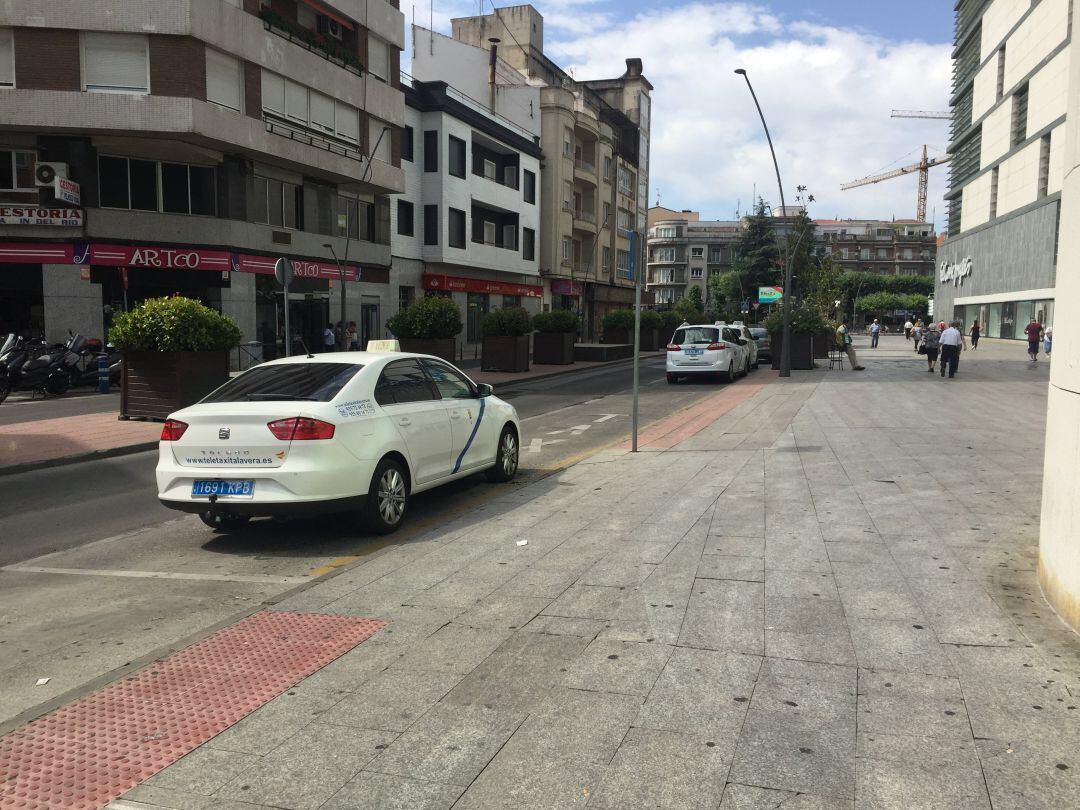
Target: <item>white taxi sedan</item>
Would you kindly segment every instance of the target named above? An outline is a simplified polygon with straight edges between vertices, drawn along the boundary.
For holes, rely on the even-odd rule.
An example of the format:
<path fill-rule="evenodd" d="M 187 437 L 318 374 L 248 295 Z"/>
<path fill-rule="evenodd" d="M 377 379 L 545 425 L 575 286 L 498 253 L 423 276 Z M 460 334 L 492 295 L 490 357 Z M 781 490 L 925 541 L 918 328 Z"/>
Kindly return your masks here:
<path fill-rule="evenodd" d="M 197 404 L 173 413 L 163 427 L 156 471 L 159 501 L 168 508 L 199 514 L 206 525 L 223 530 L 238 529 L 254 516 L 290 517 L 317 513 L 358 512 L 370 530 L 386 534 L 398 528 L 406 516 L 410 495 L 484 470 L 491 481 L 509 481 L 518 472 L 520 426 L 515 407 L 492 395 L 491 385 L 477 384 L 447 362 L 431 356 L 406 353 L 347 352 L 294 357 L 263 363 L 232 379 Z"/>
<path fill-rule="evenodd" d="M 705 375 L 718 375 L 727 382 L 732 382 L 737 375 L 746 375 L 753 364 L 748 340 L 740 336 L 738 328 L 720 323 L 701 325 L 691 325 L 683 323 L 674 333 L 667 347 L 666 374 L 668 383 L 675 384 L 682 377 Z"/>

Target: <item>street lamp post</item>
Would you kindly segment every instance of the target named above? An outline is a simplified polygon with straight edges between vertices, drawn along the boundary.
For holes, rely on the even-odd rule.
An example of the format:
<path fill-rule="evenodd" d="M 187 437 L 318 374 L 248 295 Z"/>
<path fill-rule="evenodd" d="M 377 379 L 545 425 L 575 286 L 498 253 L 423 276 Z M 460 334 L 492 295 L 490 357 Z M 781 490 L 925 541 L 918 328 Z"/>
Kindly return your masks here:
<path fill-rule="evenodd" d="M 784 292 L 783 313 L 784 311 L 779 377 L 790 377 L 791 372 L 790 349 L 791 327 L 791 291 L 792 281 L 791 276 L 792 270 L 790 258 L 785 245 L 783 259 L 785 267 L 784 274 Z M 777 179 L 782 211 L 786 214 L 786 204 L 777 160 L 770 133 L 760 105 L 745 69 L 739 68 L 734 72 L 743 76 L 750 91 L 761 120 L 766 135 L 773 161 Z"/>

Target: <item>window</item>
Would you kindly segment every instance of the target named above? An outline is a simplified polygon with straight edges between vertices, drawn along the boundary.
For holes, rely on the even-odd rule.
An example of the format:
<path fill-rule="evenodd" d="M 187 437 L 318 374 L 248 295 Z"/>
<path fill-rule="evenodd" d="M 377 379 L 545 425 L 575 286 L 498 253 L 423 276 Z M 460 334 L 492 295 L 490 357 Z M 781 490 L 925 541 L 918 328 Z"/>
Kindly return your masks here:
<path fill-rule="evenodd" d="M 521 296 L 515 295 L 502 295 L 502 309 L 513 308 L 521 308 Z"/>
<path fill-rule="evenodd" d="M 607 202 L 603 202 L 603 214 L 602 225 L 605 227 L 610 220 L 611 212 L 611 205 Z"/>
<path fill-rule="evenodd" d="M 383 371 L 375 389 L 375 398 L 377 403 L 383 406 L 435 400 L 439 398 L 436 390 L 416 360 L 404 360 L 391 363 Z"/>
<path fill-rule="evenodd" d="M 535 204 L 536 178 L 536 174 L 528 170 L 523 170 L 523 184 L 524 200 L 526 203 Z"/>
<path fill-rule="evenodd" d="M 121 93 L 149 93 L 148 39 L 145 35 L 92 32 L 84 32 L 82 36 L 82 66 L 83 86 L 87 91 Z"/>
<path fill-rule="evenodd" d="M 391 73 L 390 60 L 390 47 L 387 42 L 369 33 L 368 40 L 368 72 L 375 77 L 388 82 Z"/>
<path fill-rule="evenodd" d="M 883 259 L 887 258 L 887 252 L 885 248 L 878 248 L 876 252 L 876 257 L 879 259 Z"/>
<path fill-rule="evenodd" d="M 656 229 L 655 238 L 662 239 L 675 238 L 677 235 L 677 231 L 675 227 L 661 227 Z M 610 206 L 605 204 L 607 213 L 610 213 Z"/>
<path fill-rule="evenodd" d="M 716 247 L 710 247 L 708 259 L 709 263 L 717 264 L 722 262 L 722 248 Z"/>
<path fill-rule="evenodd" d="M 0 88 L 15 88 L 15 72 L 13 30 L 9 28 L 0 28 Z"/>
<path fill-rule="evenodd" d="M 99 159 L 99 190 L 101 206 L 109 208 L 214 216 L 216 209 L 216 194 L 214 169 L 209 167 L 141 160 L 102 155 Z"/>
<path fill-rule="evenodd" d="M 206 97 L 209 101 L 237 111 L 241 111 L 242 86 L 240 62 L 237 58 L 211 48 L 206 48 Z"/>
<path fill-rule="evenodd" d="M 391 143 L 392 137 L 389 125 L 380 119 L 369 115 L 368 150 L 371 158 L 389 164 L 391 160 Z"/>
<path fill-rule="evenodd" d="M 690 275 L 692 279 L 703 279 L 703 269 L 699 267 L 691 268 Z"/>
<path fill-rule="evenodd" d="M 467 160 L 466 151 L 466 145 L 464 140 L 457 138 L 453 136 L 449 136 L 449 152 L 448 159 L 449 165 L 448 170 L 451 175 L 461 178 L 465 178 L 466 174 L 466 164 Z"/>
<path fill-rule="evenodd" d="M 691 252 L 693 258 L 702 258 L 704 254 L 704 247 L 693 247 Z"/>
<path fill-rule="evenodd" d="M 1022 143 L 1027 137 L 1028 98 L 1029 94 L 1029 88 L 1026 84 L 1014 93 L 1013 100 L 1011 127 L 1011 146 L 1015 147 Z"/>
<path fill-rule="evenodd" d="M 438 210 L 438 205 L 424 205 L 424 245 L 439 245 Z"/>
<path fill-rule="evenodd" d="M 625 209 L 620 208 L 618 211 L 618 233 L 622 236 L 628 236 L 633 227 L 633 217 L 631 212 Z"/>
<path fill-rule="evenodd" d="M 359 146 L 359 111 L 350 105 L 335 101 L 335 132 L 337 136 Z"/>
<path fill-rule="evenodd" d="M 381 241 L 372 238 L 375 227 L 374 205 L 368 202 L 349 197 L 338 195 L 336 199 L 336 232 L 339 237 L 347 237 L 367 241 Z M 383 244 L 389 240 L 382 240 Z"/>
<path fill-rule="evenodd" d="M 438 132 L 434 130 L 429 130 L 424 132 L 424 172 L 439 172 L 438 137 Z"/>
<path fill-rule="evenodd" d="M 569 263 L 572 255 L 572 240 L 568 237 L 564 237 L 562 241 L 562 261 L 565 263 Z"/>
<path fill-rule="evenodd" d="M 621 165 L 618 169 L 618 191 L 622 194 L 633 197 L 636 193 L 636 179 L 634 173 Z"/>
<path fill-rule="evenodd" d="M 466 245 L 466 222 L 465 211 L 453 208 L 449 208 L 448 221 L 449 232 L 448 235 L 448 245 L 453 248 L 465 249 Z M 485 223 L 485 237 L 487 232 L 487 225 L 491 223 Z"/>
<path fill-rule="evenodd" d="M 566 211 L 574 211 L 573 204 L 573 183 L 564 180 L 563 187 L 563 193 L 562 208 Z"/>
<path fill-rule="evenodd" d="M 410 236 L 414 236 L 414 207 L 413 203 L 398 198 L 397 205 L 397 232 L 399 235 Z"/>
<path fill-rule="evenodd" d="M 990 202 L 989 209 L 989 218 L 993 219 L 997 217 L 999 182 L 999 167 L 993 167 L 991 175 Z"/>
<path fill-rule="evenodd" d="M 910 248 L 905 248 L 903 251 L 903 260 L 913 260 L 913 250 Z"/>
<path fill-rule="evenodd" d="M 359 144 L 359 110 L 291 80 L 267 71 L 262 71 L 262 111 L 287 122 L 324 134 L 334 136 L 353 144 Z"/>
<path fill-rule="evenodd" d="M 617 263 L 616 268 L 621 274 L 628 275 L 629 271 L 629 266 L 630 256 L 628 251 L 621 250 L 617 250 L 616 255 L 616 259 Z"/>
<path fill-rule="evenodd" d="M 399 294 L 398 299 L 399 311 L 407 309 L 413 302 L 415 298 L 415 288 L 411 286 L 399 286 L 398 292 Z"/>
<path fill-rule="evenodd" d="M 1045 134 L 1040 140 L 1039 176 L 1038 177 L 1038 198 L 1047 197 L 1049 185 L 1049 170 L 1051 143 L 1051 134 Z"/>
<path fill-rule="evenodd" d="M 300 225 L 297 212 L 302 208 L 300 204 L 301 187 L 295 184 L 257 175 L 254 180 L 255 188 L 255 200 L 254 221 L 278 227 L 298 229 Z"/>
<path fill-rule="evenodd" d="M 602 249 L 602 255 L 601 266 L 603 271 L 606 272 L 610 271 L 611 265 L 611 247 L 604 246 Z"/>
<path fill-rule="evenodd" d="M 862 260 L 866 260 L 870 259 L 870 248 L 861 248 L 859 258 Z"/>
<path fill-rule="evenodd" d="M 483 224 L 483 239 L 485 244 L 495 244 L 496 238 L 496 224 L 493 222 L 485 221 Z"/>
<path fill-rule="evenodd" d="M 603 170 L 602 175 L 604 180 L 610 180 L 611 176 L 612 166 L 612 157 L 603 157 Z"/>
<path fill-rule="evenodd" d="M 676 249 L 673 247 L 667 247 L 663 248 L 659 248 L 654 251 L 653 262 L 674 262 L 676 259 Z"/>
<path fill-rule="evenodd" d="M 522 228 L 522 255 L 524 260 L 529 261 L 535 260 L 535 230 L 528 228 Z"/>
<path fill-rule="evenodd" d="M 401 141 L 401 155 L 403 160 L 413 162 L 414 158 L 414 132 L 412 127 L 405 126 L 402 132 Z"/>
<path fill-rule="evenodd" d="M 573 158 L 574 154 L 574 141 L 572 132 L 567 128 L 564 133 L 563 156 Z"/>
<path fill-rule="evenodd" d="M 458 372 L 447 365 L 436 360 L 422 359 L 422 364 L 432 379 L 442 399 L 472 399 L 477 397 L 476 393 L 469 381 Z"/>
<path fill-rule="evenodd" d="M 34 177 L 34 165 L 36 161 L 36 154 L 31 151 L 12 151 L 0 150 L 0 191 L 31 192 L 36 192 Z"/>
<path fill-rule="evenodd" d="M 497 181 L 497 166 L 493 161 L 485 159 L 483 163 L 483 170 L 485 178 L 493 181 Z"/>

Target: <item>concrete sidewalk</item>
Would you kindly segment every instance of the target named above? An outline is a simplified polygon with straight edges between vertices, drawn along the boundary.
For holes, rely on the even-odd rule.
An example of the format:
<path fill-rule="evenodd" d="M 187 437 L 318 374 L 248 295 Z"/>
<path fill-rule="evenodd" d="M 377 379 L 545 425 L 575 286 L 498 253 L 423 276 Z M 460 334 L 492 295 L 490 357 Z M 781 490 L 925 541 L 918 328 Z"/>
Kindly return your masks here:
<path fill-rule="evenodd" d="M 678 433 L 679 415 L 637 455 L 613 448 L 548 479 L 518 488 L 277 605 L 277 609 L 374 617 L 393 624 L 115 802 L 113 808 L 542 808 L 565 807 L 634 808 L 1068 807 L 1080 796 L 1080 641 L 1046 607 L 1035 578 L 1046 369 L 1010 352 L 965 353 L 958 379 L 943 381 L 908 349 L 883 341 L 881 350 L 862 350 L 867 372 L 815 370 L 765 386 L 746 401 L 713 403 L 724 416 Z"/>
<path fill-rule="evenodd" d="M 161 429 L 160 423 L 119 420 L 115 411 L 100 412 L 100 400 L 87 395 L 69 403 L 61 399 L 19 403 L 18 422 L 0 425 L 0 476 L 42 468 L 140 452 L 156 448 Z M 509 388 L 512 383 L 522 383 L 605 367 L 629 367 L 630 360 L 603 363 L 585 362 L 557 366 L 533 364 L 528 372 L 516 373 L 484 372 L 477 369 L 466 369 L 466 373 L 476 382 L 490 384 L 499 389 Z M 60 402 L 72 408 L 84 407 L 87 412 L 72 416 L 43 419 L 34 419 L 34 407 L 54 405 Z M 642 361 L 663 355 L 642 353 Z"/>

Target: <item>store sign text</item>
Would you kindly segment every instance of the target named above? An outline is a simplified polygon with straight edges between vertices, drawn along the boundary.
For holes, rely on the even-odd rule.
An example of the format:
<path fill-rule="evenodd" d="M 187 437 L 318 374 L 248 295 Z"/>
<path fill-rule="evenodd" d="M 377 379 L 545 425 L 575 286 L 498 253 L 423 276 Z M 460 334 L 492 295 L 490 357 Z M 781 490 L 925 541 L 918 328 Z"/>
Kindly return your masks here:
<path fill-rule="evenodd" d="M 82 227 L 84 222 L 82 209 L 30 207 L 16 207 L 0 206 L 0 225 L 43 226 L 55 226 Z"/>
<path fill-rule="evenodd" d="M 169 269 L 199 269 L 201 258 L 199 253 L 195 251 L 148 249 L 136 248 L 130 259 L 130 266 Z"/>
<path fill-rule="evenodd" d="M 953 283 L 954 286 L 962 286 L 964 278 L 971 275 L 973 264 L 971 257 L 966 257 L 957 263 L 951 264 L 946 261 L 942 261 L 940 267 L 940 280 L 942 284 Z"/>

